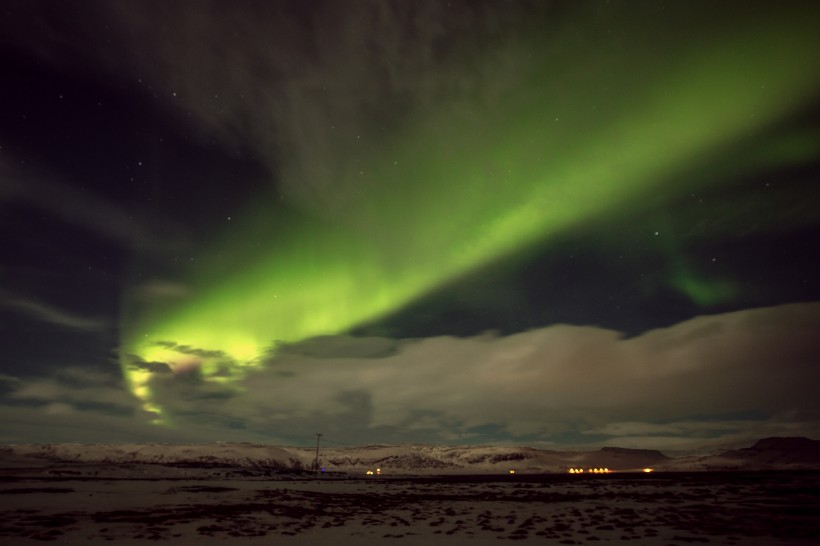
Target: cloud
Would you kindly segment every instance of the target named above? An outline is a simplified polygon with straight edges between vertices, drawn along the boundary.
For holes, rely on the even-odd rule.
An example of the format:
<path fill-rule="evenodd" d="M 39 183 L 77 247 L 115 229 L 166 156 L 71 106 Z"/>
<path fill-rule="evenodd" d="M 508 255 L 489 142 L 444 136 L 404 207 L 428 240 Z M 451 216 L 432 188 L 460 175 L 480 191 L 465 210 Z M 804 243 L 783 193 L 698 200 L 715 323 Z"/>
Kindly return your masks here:
<path fill-rule="evenodd" d="M 820 415 L 783 412 L 768 418 L 753 419 L 688 421 L 674 422 L 662 424 L 644 422 L 618 423 L 608 425 L 597 431 L 584 431 L 584 434 L 601 434 L 610 436 L 596 441 L 579 444 L 587 448 L 602 447 L 608 445 L 639 449 L 658 449 L 670 454 L 704 453 L 739 447 L 746 447 L 762 438 L 774 436 L 803 436 L 813 438 L 820 438 Z"/>
<path fill-rule="evenodd" d="M 634 421 L 626 422 L 611 422 L 597 429 L 582 431 L 583 434 L 595 434 L 618 437 L 635 436 L 673 435 L 694 432 L 701 433 L 731 431 L 755 422 L 750 420 L 710 421 L 693 421 L 689 420 L 664 423 L 658 423 Z"/>
<path fill-rule="evenodd" d="M 227 149 L 250 149 L 275 173 L 281 172 L 284 191 L 292 200 L 315 211 L 342 213 L 364 183 L 359 169 L 386 145 L 391 129 L 419 111 L 458 95 L 459 102 L 446 105 L 449 111 L 468 115 L 491 106 L 517 81 L 517 67 L 529 53 L 515 46 L 516 29 L 532 20 L 539 3 L 515 2 L 498 11 L 487 2 L 389 2 L 366 0 L 351 5 L 334 2 L 312 2 L 309 8 L 290 2 L 255 5 L 253 18 L 246 11 L 217 1 L 138 4 L 127 9 L 101 4 L 44 8 L 36 4 L 19 9 L 8 37 L 43 59 L 72 66 L 83 62 L 166 100 L 168 110 L 204 140 L 218 139 Z M 476 63 L 476 52 L 489 46 L 491 53 Z M 87 31 L 97 25 L 112 29 L 105 35 Z M 88 21 L 88 26 L 65 23 L 79 20 Z M 36 44 L 27 38 L 37 34 Z"/>
<path fill-rule="evenodd" d="M 200 419 L 186 418 L 179 427 L 161 427 L 154 424 L 155 414 L 143 410 L 141 402 L 132 396 L 122 383 L 118 374 L 101 372 L 72 366 L 47 377 L 35 377 L 19 378 L 0 375 L 1 380 L 10 387 L 10 391 L 0 398 L 0 414 L 3 420 L 0 443 L 52 443 L 75 442 L 88 443 L 131 442 L 163 442 L 172 443 L 226 441 L 272 441 L 271 437 L 263 437 L 250 430 L 225 426 L 226 420 L 209 418 L 203 403 L 196 409 Z M 199 399 L 204 401 L 205 388 L 200 388 Z M 209 403 L 214 406 L 213 398 Z"/>
<path fill-rule="evenodd" d="M 776 415 L 803 415 L 796 422 L 813 423 L 820 411 L 814 388 L 819 378 L 820 345 L 814 338 L 820 324 L 820 304 L 810 303 L 749 310 L 697 318 L 628 339 L 613 331 L 599 328 L 558 325 L 504 337 L 484 336 L 469 338 L 439 337 L 404 341 L 382 357 L 354 353 L 349 339 L 328 337 L 310 340 L 305 351 L 284 351 L 234 385 L 237 391 L 219 407 L 223 415 L 244 422 L 250 429 L 283 432 L 337 422 L 339 434 L 365 441 L 373 437 L 441 439 L 447 437 L 476 438 L 481 430 L 495 430 L 496 437 L 513 441 L 549 441 L 568 434 L 603 435 L 637 445 L 677 444 L 739 434 L 744 429 L 776 431 L 760 425 Z M 182 405 L 187 413 L 196 413 L 197 401 L 171 381 L 164 382 L 157 401 L 172 413 Z M 729 420 L 722 416 L 747 412 L 761 416 L 753 419 Z M 391 346 L 391 339 L 379 342 L 364 340 L 363 346 Z"/>
<path fill-rule="evenodd" d="M 162 362 L 152 362 L 146 361 L 137 355 L 127 354 L 122 357 L 121 359 L 125 366 L 132 370 L 142 370 L 154 373 L 172 373 L 173 369 L 168 363 Z"/>
<path fill-rule="evenodd" d="M 151 371 L 150 368 L 154 368 L 159 371 L 169 370 L 178 373 L 187 374 L 191 378 L 190 373 L 203 374 L 203 368 L 206 368 L 206 375 L 212 378 L 217 377 L 230 378 L 244 375 L 244 365 L 223 351 L 219 350 L 205 349 L 168 340 L 158 340 L 151 345 L 165 350 L 165 357 L 158 356 L 159 359 L 165 358 L 166 362 L 155 360 L 151 362 L 147 362 L 138 355 L 131 354 L 125 355 L 131 369 L 139 369 Z"/>
<path fill-rule="evenodd" d="M 186 426 L 175 428 L 159 427 L 152 423 L 153 415 L 147 413 L 127 414 L 116 414 L 96 409 L 80 409 L 66 403 L 55 403 L 32 407 L 0 403 L 0 413 L 5 423 L 0 433 L 0 444 L 42 443 L 117 443 L 136 442 L 195 443 L 222 441 L 250 441 L 262 443 L 277 440 L 269 436 L 264 437 L 247 430 L 236 430 L 206 422 L 198 424 L 187 422 Z"/>
<path fill-rule="evenodd" d="M 6 396 L 9 401 L 24 401 L 35 405 L 52 406 L 62 408 L 88 408 L 95 407 L 108 412 L 131 414 L 138 411 L 138 401 L 124 389 L 120 378 L 113 374 L 100 373 L 77 367 L 62 369 L 50 377 L 38 377 L 18 380 L 15 389 Z"/>
<path fill-rule="evenodd" d="M 34 320 L 77 331 L 88 332 L 99 332 L 108 327 L 107 323 L 101 320 L 88 318 L 65 311 L 34 299 L 17 296 L 0 290 L 0 307 L 4 307 Z"/>
<path fill-rule="evenodd" d="M 208 350 L 177 343 L 173 341 L 161 340 L 154 343 L 157 346 L 172 350 L 178 353 L 204 358 L 211 358 L 225 361 L 227 363 L 233 362 L 233 359 L 224 352 L 219 350 Z"/>
<path fill-rule="evenodd" d="M 401 344 L 399 341 L 387 338 L 377 337 L 355 337 L 341 335 L 343 336 L 320 336 L 294 343 L 280 343 L 275 346 L 273 353 L 281 357 L 287 355 L 320 358 L 383 358 L 395 354 Z"/>
<path fill-rule="evenodd" d="M 125 246 L 154 250 L 181 249 L 187 242 L 180 228 L 167 220 L 154 217 L 144 219 L 132 211 L 128 211 L 117 203 L 74 187 L 58 176 L 31 168 L 11 167 L 15 162 L 0 154 L 0 203 L 7 201 L 18 203 L 46 212 L 66 222 L 86 229 L 98 236 Z"/>
<path fill-rule="evenodd" d="M 192 295 L 192 291 L 189 286 L 176 282 L 160 279 L 153 279 L 133 288 L 137 300 L 151 303 L 178 300 L 187 298 Z"/>
<path fill-rule="evenodd" d="M 0 395 L 4 394 L 18 388 L 21 383 L 20 379 L 16 377 L 0 373 Z"/>
<path fill-rule="evenodd" d="M 208 441 L 228 438 L 285 443 L 306 441 L 319 429 L 336 443 L 359 444 L 381 442 L 515 443 L 583 447 L 614 445 L 682 452 L 739 446 L 768 435 L 820 436 L 820 403 L 816 396 L 820 347 L 815 335 L 820 329 L 820 303 L 802 303 L 699 317 L 628 339 L 614 331 L 599 328 L 558 325 L 507 336 L 446 337 L 400 340 L 325 336 L 287 347 L 258 366 L 226 379 L 199 374 L 170 374 L 167 363 L 134 363 L 151 373 L 146 386 L 171 425 L 151 428 L 149 412 L 123 386 L 118 376 L 73 367 L 51 377 L 30 379 L 5 378 L 7 407 L 28 406 L 28 420 L 42 422 L 41 437 L 57 422 L 82 429 L 78 437 L 110 441 L 126 434 L 101 427 L 94 436 L 83 423 L 133 423 L 135 438 L 165 438 L 179 432 L 176 441 Z M 67 435 L 56 430 L 54 438 Z"/>

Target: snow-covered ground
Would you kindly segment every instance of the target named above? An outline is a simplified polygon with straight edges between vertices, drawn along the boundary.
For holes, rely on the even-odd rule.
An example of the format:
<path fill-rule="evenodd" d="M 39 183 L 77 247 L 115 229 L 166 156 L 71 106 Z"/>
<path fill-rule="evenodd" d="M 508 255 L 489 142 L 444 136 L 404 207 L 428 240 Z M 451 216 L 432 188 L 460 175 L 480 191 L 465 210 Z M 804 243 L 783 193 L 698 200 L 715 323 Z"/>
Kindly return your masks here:
<path fill-rule="evenodd" d="M 526 544 L 584 544 L 613 542 L 640 545 L 705 543 L 738 545 L 815 544 L 820 532 L 820 474 L 766 473 L 673 473 L 594 475 L 399 478 L 317 479 L 94 479 L 9 477 L 0 483 L 0 544 L 27 544 L 50 540 L 58 544 L 114 543 L 120 545 L 166 542 L 176 545 L 212 544 L 267 545 L 283 542 L 291 544 L 414 544 L 482 545 L 510 539 Z"/>
<path fill-rule="evenodd" d="M 529 544 L 585 544 L 599 542 L 624 542 L 638 545 L 704 543 L 735 545 L 816 544 L 820 533 L 820 442 L 799 438 L 770 438 L 748 448 L 699 457 L 670 458 L 657 451 L 606 448 L 592 452 L 552 451 L 520 447 L 400 445 L 321 449 L 320 460 L 325 472 L 316 476 L 311 471 L 316 449 L 245 444 L 179 445 L 149 444 L 119 445 L 24 445 L 0 447 L 0 544 L 26 544 L 49 540 L 58 544 L 115 543 L 119 545 L 154 543 L 268 545 L 282 540 L 292 544 L 487 544 L 510 539 Z M 584 474 L 569 474 L 569 468 L 585 468 Z M 707 472 L 716 469 L 735 469 L 741 472 Z M 589 472 L 607 467 L 612 473 Z"/>

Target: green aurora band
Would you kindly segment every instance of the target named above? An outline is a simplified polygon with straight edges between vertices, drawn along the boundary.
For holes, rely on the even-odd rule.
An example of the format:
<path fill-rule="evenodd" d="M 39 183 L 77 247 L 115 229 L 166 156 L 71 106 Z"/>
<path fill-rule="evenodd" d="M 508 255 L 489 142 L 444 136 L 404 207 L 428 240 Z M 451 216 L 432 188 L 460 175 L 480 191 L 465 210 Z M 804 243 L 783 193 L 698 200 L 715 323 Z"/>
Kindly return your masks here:
<path fill-rule="evenodd" d="M 194 363 L 205 380 L 235 383 L 278 342 L 293 342 L 314 336 L 340 333 L 393 311 L 479 267 L 548 239 L 550 235 L 618 210 L 662 191 L 672 197 L 694 189 L 698 181 L 670 184 L 682 170 L 713 163 L 715 154 L 761 133 L 817 96 L 820 82 L 816 10 L 806 9 L 718 25 L 667 51 L 653 54 L 651 39 L 618 45 L 618 54 L 602 55 L 590 50 L 571 59 L 585 70 L 568 70 L 569 60 L 550 57 L 549 48 L 535 39 L 530 45 L 536 54 L 522 65 L 519 78 L 489 105 L 460 95 L 404 122 L 401 129 L 383 139 L 362 138 L 354 167 L 338 174 L 338 190 L 329 195 L 331 205 L 287 209 L 258 204 L 209 248 L 209 257 L 199 258 L 183 283 L 193 288 L 191 298 L 151 305 L 134 298 L 127 302 L 122 327 L 124 351 L 148 362 L 165 362 L 175 369 Z M 688 273 L 682 260 L 671 282 L 702 304 L 732 296 L 734 286 L 707 286 Z M 133 393 L 163 422 L 162 408 L 151 400 L 152 373 L 122 363 Z M 799 161 L 817 152 L 817 141 L 810 141 L 760 160 L 770 166 Z M 267 237 L 266 249 L 243 239 L 249 232 Z M 749 166 L 729 165 L 726 170 L 742 171 Z M 773 140 L 768 148 L 776 150 L 785 146 Z"/>

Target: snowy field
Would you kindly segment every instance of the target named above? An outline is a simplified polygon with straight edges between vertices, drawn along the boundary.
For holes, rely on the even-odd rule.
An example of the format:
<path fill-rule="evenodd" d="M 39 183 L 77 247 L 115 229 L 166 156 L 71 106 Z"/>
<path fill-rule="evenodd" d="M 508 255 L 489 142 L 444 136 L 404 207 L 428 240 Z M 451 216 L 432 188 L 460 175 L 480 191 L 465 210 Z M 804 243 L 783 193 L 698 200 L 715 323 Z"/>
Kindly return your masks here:
<path fill-rule="evenodd" d="M 753 473 L 675 473 L 590 475 L 576 476 L 563 475 L 455 476 L 418 478 L 274 479 L 248 478 L 197 479 L 122 479 L 5 475 L 0 483 L 0 544 L 23 544 L 47 541 L 58 544 L 145 544 L 149 543 L 270 545 L 275 544 L 486 544 L 509 540 L 524 544 L 579 544 L 612 543 L 680 545 L 704 543 L 738 545 L 817 544 L 820 533 L 820 473 L 757 472 Z"/>

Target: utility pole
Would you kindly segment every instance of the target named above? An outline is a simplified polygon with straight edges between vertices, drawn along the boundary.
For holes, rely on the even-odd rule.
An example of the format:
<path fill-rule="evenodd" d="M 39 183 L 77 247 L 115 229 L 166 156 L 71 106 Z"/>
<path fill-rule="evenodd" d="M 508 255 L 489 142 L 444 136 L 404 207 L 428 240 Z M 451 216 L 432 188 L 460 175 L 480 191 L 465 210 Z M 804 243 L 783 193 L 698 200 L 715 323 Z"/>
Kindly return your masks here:
<path fill-rule="evenodd" d="M 316 447 L 316 452 L 314 464 L 314 475 L 317 476 L 319 471 L 319 446 L 320 438 L 322 437 L 322 433 L 316 433 L 316 440 L 317 438 Z"/>

